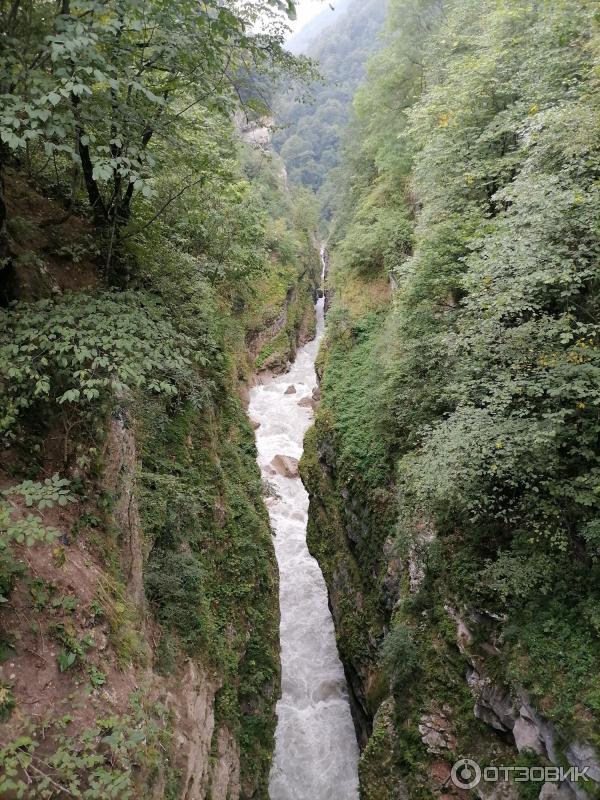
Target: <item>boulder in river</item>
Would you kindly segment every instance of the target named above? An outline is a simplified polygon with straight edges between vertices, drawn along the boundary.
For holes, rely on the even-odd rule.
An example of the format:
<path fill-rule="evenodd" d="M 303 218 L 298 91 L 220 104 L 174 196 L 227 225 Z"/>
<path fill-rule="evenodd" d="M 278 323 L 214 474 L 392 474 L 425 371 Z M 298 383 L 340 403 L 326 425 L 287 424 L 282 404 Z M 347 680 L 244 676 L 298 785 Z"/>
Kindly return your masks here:
<path fill-rule="evenodd" d="M 298 401 L 298 406 L 304 408 L 309 408 L 314 409 L 316 404 L 313 398 L 309 396 L 307 396 Z"/>
<path fill-rule="evenodd" d="M 269 465 L 280 475 L 284 477 L 293 478 L 299 477 L 299 471 L 298 467 L 299 463 L 298 459 L 284 455 L 276 455 Z"/>
<path fill-rule="evenodd" d="M 287 395 L 296 394 L 297 391 L 295 386 L 294 385 L 290 385 L 285 391 L 284 394 Z"/>

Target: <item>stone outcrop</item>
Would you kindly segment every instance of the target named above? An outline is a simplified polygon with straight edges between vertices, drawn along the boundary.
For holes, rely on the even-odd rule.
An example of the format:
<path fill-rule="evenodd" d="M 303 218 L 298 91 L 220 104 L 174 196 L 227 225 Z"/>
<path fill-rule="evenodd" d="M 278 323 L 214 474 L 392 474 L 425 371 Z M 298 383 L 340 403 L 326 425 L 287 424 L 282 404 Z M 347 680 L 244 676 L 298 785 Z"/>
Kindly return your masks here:
<path fill-rule="evenodd" d="M 430 544 L 434 540 L 435 536 L 434 532 L 422 523 L 411 549 L 408 560 L 409 583 L 411 593 L 415 594 L 421 586 L 425 576 L 425 557 Z"/>
<path fill-rule="evenodd" d="M 314 410 L 316 403 L 311 397 L 305 397 L 298 401 L 298 406 L 304 408 L 310 408 Z"/>
<path fill-rule="evenodd" d="M 114 504 L 111 516 L 113 524 L 119 532 L 121 542 L 123 566 L 127 580 L 128 592 L 141 610 L 146 602 L 143 583 L 143 567 L 145 555 L 143 547 L 143 539 L 136 492 L 136 445 L 131 421 L 125 408 L 121 406 L 111 417 L 104 454 L 105 468 L 103 478 L 103 488 L 113 499 Z"/>
<path fill-rule="evenodd" d="M 519 687 L 511 692 L 509 688 L 493 681 L 484 674 L 485 658 L 469 652 L 469 645 L 473 643 L 474 637 L 467 624 L 455 611 L 451 613 L 457 625 L 457 641 L 471 664 L 467 672 L 467 682 L 475 700 L 474 715 L 499 732 L 512 735 L 516 749 L 520 752 L 531 752 L 557 766 L 565 766 L 565 758 L 568 766 L 579 768 L 588 767 L 588 776 L 595 784 L 600 783 L 600 756 L 595 748 L 588 742 L 566 741 L 553 723 L 546 719 L 534 708 L 526 691 Z M 566 780 L 563 784 L 546 784 L 542 789 L 539 800 L 548 800 L 556 798 L 576 798 L 583 800 L 589 795 L 578 784 Z M 495 648 L 493 643 L 487 643 L 487 649 Z"/>
<path fill-rule="evenodd" d="M 446 708 L 442 709 L 434 709 L 430 713 L 422 715 L 418 727 L 423 742 L 426 746 L 429 753 L 437 755 L 441 755 L 448 751 L 455 752 L 457 745 L 457 740 L 452 731 L 452 725 L 449 715 L 449 709 Z"/>
<path fill-rule="evenodd" d="M 276 473 L 284 477 L 291 478 L 297 478 L 299 475 L 299 464 L 298 459 L 284 455 L 276 455 L 272 460 L 270 465 Z"/>
<path fill-rule="evenodd" d="M 515 721 L 515 716 L 512 698 L 507 690 L 494 684 L 488 679 L 484 678 L 474 669 L 470 669 L 467 674 L 467 681 L 475 700 L 474 715 L 496 730 L 504 732 L 512 731 Z"/>
<path fill-rule="evenodd" d="M 207 796 L 211 772 L 210 756 L 215 724 L 214 711 L 214 700 L 218 686 L 213 682 L 208 680 L 206 675 L 195 663 L 189 662 L 182 680 L 182 688 L 175 693 L 170 693 L 167 698 L 168 704 L 174 714 L 176 737 L 179 752 L 182 753 L 185 765 L 184 772 L 182 800 L 204 800 Z"/>
<path fill-rule="evenodd" d="M 233 800 L 240 796 L 240 761 L 239 748 L 233 735 L 226 727 L 220 728 L 216 737 L 216 757 L 212 765 L 210 775 L 211 798 L 215 800 Z"/>

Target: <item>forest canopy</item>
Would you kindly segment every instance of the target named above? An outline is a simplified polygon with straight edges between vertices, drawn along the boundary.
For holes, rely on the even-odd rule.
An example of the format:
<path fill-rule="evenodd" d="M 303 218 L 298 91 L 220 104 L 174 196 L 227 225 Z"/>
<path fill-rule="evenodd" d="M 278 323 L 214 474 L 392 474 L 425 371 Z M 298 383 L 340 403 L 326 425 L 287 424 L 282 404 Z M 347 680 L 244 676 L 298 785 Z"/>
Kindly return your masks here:
<path fill-rule="evenodd" d="M 115 247 L 122 226 L 128 223 L 134 202 L 148 200 L 157 194 L 154 182 L 176 148 L 189 146 L 190 131 L 201 129 L 211 115 L 232 116 L 244 91 L 249 108 L 261 100 L 245 88 L 257 74 L 299 74 L 303 67 L 282 48 L 284 26 L 280 13 L 295 14 L 293 3 L 270 0 L 233 3 L 187 1 L 173 5 L 156 2 L 69 0 L 60 3 L 17 0 L 0 7 L 0 22 L 3 33 L 0 72 L 0 179 L 9 159 L 16 159 L 41 178 L 51 173 L 58 178 L 66 202 L 72 205 L 84 194 L 97 225 L 110 229 L 108 251 Z M 206 180 L 206 170 L 193 169 L 183 175 L 177 193 Z M 0 236 L 6 248 L 6 205 L 0 192 Z M 259 33 L 256 24 L 259 16 L 262 21 Z"/>
<path fill-rule="evenodd" d="M 369 61 L 368 78 L 355 96 L 355 119 L 346 136 L 344 161 L 336 176 L 339 199 L 331 233 L 340 292 L 354 281 L 385 281 L 391 284 L 393 303 L 384 323 L 350 322 L 357 347 L 370 338 L 381 382 L 356 393 L 375 431 L 376 445 L 350 435 L 343 420 L 356 418 L 343 394 L 337 393 L 340 445 L 358 475 L 386 472 L 399 491 L 398 541 L 407 553 L 427 528 L 440 537 L 432 548 L 427 590 L 446 597 L 453 607 L 476 608 L 505 621 L 504 676 L 529 687 L 552 718 L 573 726 L 579 701 L 598 716 L 597 693 L 592 688 L 600 661 L 597 576 L 600 508 L 599 395 L 600 135 L 600 14 L 594 1 L 394 0 L 390 5 L 386 46 Z M 331 393 L 344 373 L 346 339 L 341 338 L 333 360 Z M 589 665 L 587 676 L 560 681 L 555 672 L 571 675 L 576 663 Z M 543 618 L 547 636 L 534 625 Z"/>
<path fill-rule="evenodd" d="M 328 174 L 339 162 L 342 136 L 350 118 L 354 94 L 365 75 L 365 63 L 368 57 L 378 46 L 378 37 L 384 21 L 386 6 L 385 0 L 352 0 L 344 6 L 336 8 L 335 22 L 306 44 L 305 53 L 318 63 L 320 79 L 310 87 L 310 101 L 298 104 L 292 93 L 280 93 L 275 104 L 277 127 L 274 142 L 286 164 L 289 177 L 292 182 L 317 190 L 326 182 Z"/>

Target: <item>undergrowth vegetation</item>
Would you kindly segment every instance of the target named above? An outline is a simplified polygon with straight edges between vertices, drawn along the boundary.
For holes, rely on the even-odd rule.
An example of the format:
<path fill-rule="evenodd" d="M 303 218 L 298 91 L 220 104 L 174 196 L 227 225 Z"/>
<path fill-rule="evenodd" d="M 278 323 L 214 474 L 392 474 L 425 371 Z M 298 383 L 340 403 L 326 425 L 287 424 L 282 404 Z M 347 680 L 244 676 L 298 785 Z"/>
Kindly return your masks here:
<path fill-rule="evenodd" d="M 28 721 L 19 737 L 0 750 L 0 758 L 3 768 L 0 778 L 0 791 L 7 796 L 39 798 L 45 800 L 62 795 L 97 800 L 115 799 L 130 800 L 136 796 L 136 776 L 152 774 L 159 766 L 164 767 L 164 754 L 171 743 L 172 732 L 168 728 L 168 710 L 163 707 L 155 707 L 151 712 L 143 705 L 140 696 L 132 698 L 130 714 L 97 719 L 92 727 L 80 732 L 78 736 L 69 736 L 66 731 L 73 718 L 65 716 L 41 726 Z M 166 775 L 164 797 L 174 800 L 178 795 L 178 775 L 173 771 Z M 44 736 L 52 737 L 56 743 L 50 751 L 41 746 Z"/>
<path fill-rule="evenodd" d="M 36 303 L 16 305 L 0 321 L 0 369 L 8 384 L 2 397 L 0 435 L 9 440 L 18 436 L 19 424 L 32 428 L 31 418 L 40 421 L 57 415 L 56 406 L 78 406 L 93 415 L 109 399 L 129 388 L 143 388 L 151 392 L 175 395 L 187 384 L 187 390 L 194 391 L 194 377 L 188 355 L 191 343 L 162 314 L 155 301 L 143 293 L 125 292 L 90 295 L 77 294 L 58 301 L 41 300 Z"/>
<path fill-rule="evenodd" d="M 396 737 L 398 770 L 416 793 L 427 792 L 425 749 L 417 730 L 420 710 L 442 695 L 439 682 L 453 681 L 443 661 L 451 662 L 457 623 L 448 614 L 480 620 L 474 623 L 475 647 L 493 679 L 513 692 L 524 691 L 544 717 L 557 725 L 562 746 L 576 738 L 599 744 L 598 519 L 600 514 L 598 348 L 600 247 L 598 173 L 600 20 L 595 3 L 574 0 L 535 4 L 524 2 L 397 0 L 390 7 L 385 48 L 370 61 L 369 78 L 355 100 L 356 113 L 339 177 L 341 195 L 332 229 L 332 285 L 334 289 L 327 348 L 323 355 L 323 410 L 319 412 L 317 454 L 331 468 L 338 502 L 345 510 L 346 543 L 339 552 L 355 556 L 361 581 L 346 581 L 348 593 L 379 584 L 374 593 L 385 599 L 390 587 L 352 528 L 357 506 L 374 513 L 376 492 L 394 489 L 395 549 L 388 551 L 388 564 L 404 564 L 397 577 L 403 599 L 393 616 L 381 651 L 397 714 L 389 741 Z M 388 280 L 393 294 L 387 309 L 376 314 L 357 303 L 353 286 Z M 463 709 L 448 696 L 448 712 L 458 727 L 470 717 L 468 702 Z M 313 548 L 323 548 L 321 521 L 313 529 Z M 497 655 L 477 649 L 491 638 Z M 377 525 L 363 536 L 380 543 Z M 372 751 L 364 758 L 373 781 Z M 329 572 L 339 594 L 340 572 Z M 373 650 L 362 667 L 374 668 Z M 457 675 L 464 669 L 464 659 L 456 662 Z"/>
<path fill-rule="evenodd" d="M 301 79 L 311 68 L 282 50 L 283 12 L 294 13 L 291 2 L 174 4 L 118 2 L 31 3 L 26 0 L 0 9 L 10 55 L 0 68 L 0 428 L 2 452 L 0 519 L 0 706 L 3 773 L 0 791 L 35 797 L 180 797 L 189 760 L 208 794 L 220 758 L 245 797 L 266 798 L 279 686 L 277 573 L 252 432 L 240 398 L 255 369 L 283 367 L 314 324 L 312 305 L 319 264 L 315 235 L 318 219 L 311 194 L 288 189 L 282 164 L 268 144 L 252 145 L 243 132 L 259 126 L 272 78 Z M 206 731 L 176 729 L 206 688 Z M 135 685 L 167 703 L 131 711 L 126 701 Z M 29 698 L 42 674 L 54 690 Z M 191 661 L 200 685 L 180 685 Z M 42 726 L 28 724 L 26 710 L 30 701 Z M 35 627 L 21 622 L 32 613 L 38 621 Z"/>

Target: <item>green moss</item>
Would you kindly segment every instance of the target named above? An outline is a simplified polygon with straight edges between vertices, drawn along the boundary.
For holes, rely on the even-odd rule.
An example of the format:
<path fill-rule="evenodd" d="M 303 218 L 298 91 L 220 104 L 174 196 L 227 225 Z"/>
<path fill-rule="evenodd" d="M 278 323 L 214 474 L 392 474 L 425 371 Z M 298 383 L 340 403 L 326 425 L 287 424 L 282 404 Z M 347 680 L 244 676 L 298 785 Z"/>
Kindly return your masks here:
<path fill-rule="evenodd" d="M 374 723 L 373 731 L 366 747 L 361 756 L 359 767 L 359 773 L 361 796 L 364 800 L 380 800 L 380 798 L 394 797 L 398 792 L 399 784 L 402 780 L 398 764 L 398 759 L 393 724 L 393 701 L 387 701 L 378 710 Z"/>
<path fill-rule="evenodd" d="M 331 411 L 331 417 L 335 438 L 338 467 L 348 476 L 358 476 L 366 488 L 376 488 L 389 484 L 392 476 L 391 445 L 385 404 L 379 400 L 378 394 L 385 377 L 381 359 L 378 352 L 384 344 L 384 331 L 385 315 L 380 313 L 370 313 L 366 317 L 348 324 L 346 328 L 330 317 L 331 336 L 322 387 L 323 406 Z"/>
<path fill-rule="evenodd" d="M 529 604 L 507 625 L 506 636 L 508 645 L 507 674 L 511 682 L 525 687 L 532 696 L 534 704 L 548 717 L 559 724 L 565 735 L 590 739 L 600 744 L 597 722 L 589 716 L 600 714 L 600 696 L 595 684 L 589 677 L 600 672 L 600 644 L 592 631 L 582 622 L 580 609 L 576 605 L 567 610 L 560 596 L 556 599 Z"/>
<path fill-rule="evenodd" d="M 149 552 L 145 573 L 146 591 L 155 616 L 164 628 L 165 646 L 161 659 L 161 669 L 172 669 L 182 653 L 199 656 L 204 664 L 212 667 L 224 683 L 217 700 L 217 718 L 228 723 L 239 739 L 242 756 L 242 773 L 265 793 L 274 735 L 274 707 L 279 685 L 278 615 L 272 613 L 278 602 L 277 573 L 267 516 L 262 500 L 262 487 L 256 462 L 253 434 L 238 400 L 232 395 L 221 395 L 201 413 L 185 405 L 171 408 L 157 400 L 145 400 L 139 407 L 139 434 L 142 458 L 140 510 Z"/>
<path fill-rule="evenodd" d="M 242 317 L 244 327 L 250 332 L 260 333 L 269 327 L 281 314 L 286 305 L 289 294 L 295 289 L 298 279 L 297 268 L 291 265 L 284 267 L 273 263 L 257 281 L 244 305 Z"/>
<path fill-rule="evenodd" d="M 15 700 L 11 685 L 4 682 L 5 681 L 0 681 L 0 722 L 6 722 L 9 718 L 15 706 Z"/>
<path fill-rule="evenodd" d="M 277 369 L 285 367 L 295 356 L 297 345 L 303 332 L 308 339 L 314 337 L 316 330 L 316 320 L 314 310 L 314 288 L 316 281 L 314 271 L 304 275 L 296 286 L 288 292 L 285 303 L 285 312 L 286 316 L 284 328 L 263 346 L 256 360 L 255 365 L 257 369 Z"/>
<path fill-rule="evenodd" d="M 257 357 L 255 364 L 257 369 L 272 369 L 285 366 L 290 359 L 292 345 L 288 331 L 285 329 L 278 334 L 264 345 Z"/>
<path fill-rule="evenodd" d="M 320 411 L 317 419 L 316 426 L 308 432 L 304 446 L 304 454 L 300 465 L 302 477 L 311 498 L 307 537 L 310 551 L 318 560 L 333 597 L 338 624 L 336 630 L 339 649 L 343 660 L 361 670 L 369 671 L 376 669 L 376 650 L 372 643 L 382 637 L 383 616 L 381 610 L 376 586 L 367 573 L 362 573 L 354 552 L 347 537 L 343 505 L 337 488 L 321 462 L 317 442 L 323 444 L 329 418 L 326 412 Z"/>

